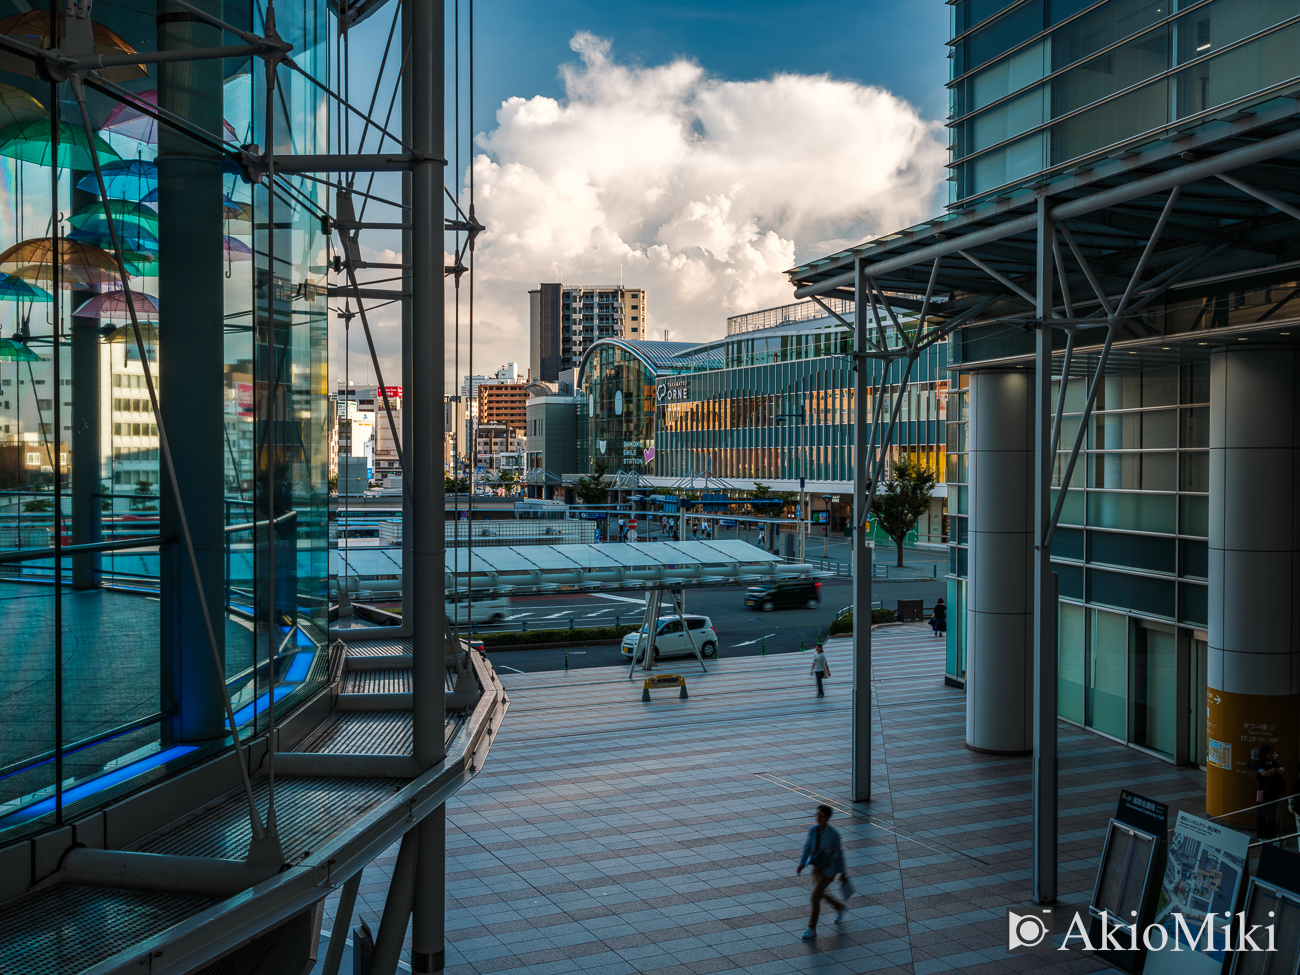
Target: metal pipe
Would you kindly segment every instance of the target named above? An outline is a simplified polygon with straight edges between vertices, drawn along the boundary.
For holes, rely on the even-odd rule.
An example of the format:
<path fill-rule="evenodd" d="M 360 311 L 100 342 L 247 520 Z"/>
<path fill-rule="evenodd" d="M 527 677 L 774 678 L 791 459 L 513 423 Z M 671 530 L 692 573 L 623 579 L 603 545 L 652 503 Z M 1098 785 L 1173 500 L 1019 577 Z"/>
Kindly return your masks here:
<path fill-rule="evenodd" d="M 1050 903 L 1057 898 L 1057 713 L 1057 613 L 1056 592 L 1051 567 L 1049 533 L 1051 502 L 1052 439 L 1054 435 L 1051 394 L 1052 328 L 1047 324 L 1053 304 L 1051 237 L 1056 236 L 1048 214 L 1048 199 L 1039 198 L 1036 261 L 1037 282 L 1035 304 L 1039 324 L 1036 337 L 1034 507 L 1036 523 L 1034 554 L 1034 655 L 1032 800 L 1032 892 L 1035 903 Z"/>
<path fill-rule="evenodd" d="M 343 885 L 325 958 L 322 975 L 338 975 L 344 947 L 345 947 L 355 907 L 355 903 L 363 871 L 357 870 Z"/>
<path fill-rule="evenodd" d="M 445 914 L 444 895 L 446 880 L 445 869 L 446 806 L 442 803 L 418 825 L 416 854 L 418 882 L 415 887 L 413 902 L 411 967 L 414 973 L 441 973 L 445 966 Z"/>
<path fill-rule="evenodd" d="M 403 172 L 412 171 L 446 162 L 437 156 L 425 156 L 418 154 L 390 153 L 349 155 L 339 154 L 305 154 L 274 157 L 274 170 L 280 173 L 354 172 Z M 266 157 L 253 157 L 252 161 L 255 165 Z M 434 227 L 440 226 L 435 220 Z"/>
<path fill-rule="evenodd" d="M 58 549 L 20 550 L 0 553 L 0 564 L 15 563 L 55 557 L 60 550 L 64 556 L 85 553 L 92 553 L 117 550 L 126 550 L 162 544 L 166 540 L 165 536 L 159 535 L 135 537 L 110 541 L 77 545 L 65 545 Z"/>
<path fill-rule="evenodd" d="M 161 892 L 230 897 L 273 877 L 279 872 L 279 864 L 194 856 L 180 856 L 75 847 L 64 856 L 58 875 L 62 882 L 75 885 L 146 890 Z"/>
<path fill-rule="evenodd" d="M 390 884 L 376 940 L 369 975 L 395 975 L 405 936 L 408 921 L 411 915 L 416 869 L 417 830 L 413 825 L 403 836 Z"/>
<path fill-rule="evenodd" d="M 851 535 L 854 567 L 853 596 L 854 677 L 853 686 L 851 788 L 853 801 L 868 802 L 871 798 L 871 753 L 872 693 L 871 600 L 872 552 L 867 543 L 865 522 L 860 516 L 859 506 L 864 504 L 869 484 L 865 469 L 869 459 L 867 449 L 867 360 L 861 356 L 866 342 L 866 307 L 870 300 L 866 290 L 861 259 L 855 261 L 852 279 L 855 291 L 854 451 L 854 497 Z"/>
<path fill-rule="evenodd" d="M 1170 193 L 1154 228 L 1146 243 L 1117 308 L 1116 315 L 1122 318 L 1139 280 L 1164 231 L 1181 191 L 1181 187 L 1175 186 Z"/>

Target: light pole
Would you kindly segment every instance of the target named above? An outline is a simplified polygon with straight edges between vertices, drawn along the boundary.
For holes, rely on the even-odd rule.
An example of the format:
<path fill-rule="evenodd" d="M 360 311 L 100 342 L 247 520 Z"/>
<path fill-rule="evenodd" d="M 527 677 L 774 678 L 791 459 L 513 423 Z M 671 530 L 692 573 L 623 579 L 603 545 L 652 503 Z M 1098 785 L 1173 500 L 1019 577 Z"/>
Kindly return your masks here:
<path fill-rule="evenodd" d="M 830 505 L 833 496 L 829 494 L 823 494 L 822 497 L 824 503 L 825 515 L 826 518 L 824 526 L 824 551 L 823 555 L 824 559 L 828 559 L 829 535 L 829 531 L 831 522 L 830 513 Z"/>

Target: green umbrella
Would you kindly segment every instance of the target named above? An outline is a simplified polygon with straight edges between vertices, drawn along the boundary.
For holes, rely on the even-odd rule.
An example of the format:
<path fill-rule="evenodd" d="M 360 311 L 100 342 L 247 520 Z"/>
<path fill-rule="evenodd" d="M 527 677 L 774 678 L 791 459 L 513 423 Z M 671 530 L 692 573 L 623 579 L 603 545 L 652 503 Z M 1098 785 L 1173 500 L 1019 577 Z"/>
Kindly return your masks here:
<path fill-rule="evenodd" d="M 21 278 L 11 274 L 0 272 L 0 300 L 27 300 L 40 303 L 52 302 L 53 298 L 50 293 L 29 283 Z"/>
<path fill-rule="evenodd" d="M 5 338 L 0 338 L 0 360 L 9 361 L 40 361 L 40 356 L 21 343 Z"/>
<path fill-rule="evenodd" d="M 52 126 L 46 120 L 32 120 L 0 129 L 0 155 L 46 166 L 51 165 L 53 154 L 51 143 Z M 82 127 L 60 121 L 57 165 L 60 169 L 93 170 L 94 164 L 89 142 Z M 94 146 L 102 163 L 121 158 L 104 140 L 94 135 Z"/>
<path fill-rule="evenodd" d="M 110 214 L 119 231 L 135 231 L 135 236 L 157 239 L 159 216 L 155 209 L 127 200 L 109 199 L 107 202 Z M 108 233 L 103 201 L 97 200 L 82 207 L 67 218 L 68 224 L 75 230 L 104 235 Z"/>

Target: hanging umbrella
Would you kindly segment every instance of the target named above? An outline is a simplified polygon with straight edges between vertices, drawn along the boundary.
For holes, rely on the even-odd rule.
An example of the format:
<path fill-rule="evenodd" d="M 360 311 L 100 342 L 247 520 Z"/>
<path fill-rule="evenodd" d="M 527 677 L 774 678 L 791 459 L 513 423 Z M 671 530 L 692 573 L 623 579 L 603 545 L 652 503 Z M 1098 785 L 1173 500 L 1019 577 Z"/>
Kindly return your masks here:
<path fill-rule="evenodd" d="M 157 144 L 159 123 L 149 112 L 158 108 L 158 93 L 155 89 L 136 92 L 131 100 L 122 102 L 115 107 L 101 127 L 101 131 L 107 131 L 149 144 Z M 237 143 L 237 134 L 229 122 L 222 119 L 224 141 Z"/>
<path fill-rule="evenodd" d="M 51 140 L 52 128 L 48 120 L 35 119 L 0 128 L 0 155 L 49 167 L 54 161 Z M 82 126 L 59 122 L 58 168 L 88 170 L 94 167 L 91 145 Z M 119 159 L 118 154 L 98 136 L 93 136 L 93 145 L 102 163 Z"/>
<path fill-rule="evenodd" d="M 0 270 L 29 281 L 54 281 L 56 263 L 59 268 L 59 287 L 85 289 L 91 285 L 119 280 L 116 262 L 111 254 L 99 247 L 80 241 L 44 237 L 30 239 L 12 246 L 0 254 Z"/>
<path fill-rule="evenodd" d="M 235 238 L 227 235 L 224 239 L 224 246 L 225 256 L 228 261 L 252 261 L 252 251 L 247 245 Z"/>
<path fill-rule="evenodd" d="M 53 301 L 53 296 L 48 292 L 32 285 L 18 277 L 7 273 L 0 273 L 0 300 L 26 300 L 39 303 L 48 303 Z"/>
<path fill-rule="evenodd" d="M 128 261 L 137 261 L 140 254 L 147 254 L 158 249 L 159 245 L 158 239 L 147 229 L 139 229 L 118 227 L 118 242 L 123 249 L 124 258 Z M 88 244 L 109 252 L 114 251 L 114 241 L 108 232 L 106 227 L 102 227 L 99 231 L 91 230 L 72 231 L 66 235 L 67 239 Z"/>
<path fill-rule="evenodd" d="M 0 128 L 40 119 L 48 119 L 48 112 L 41 102 L 21 88 L 6 84 L 0 84 Z"/>
<path fill-rule="evenodd" d="M 0 338 L 0 360 L 7 361 L 40 361 L 40 356 L 20 342 L 5 338 Z"/>
<path fill-rule="evenodd" d="M 135 334 L 132 326 L 128 324 L 112 330 L 105 335 L 105 341 L 114 344 L 124 343 L 135 344 Z M 156 323 L 149 321 L 140 321 L 141 338 L 147 343 L 158 344 L 158 333 Z"/>
<path fill-rule="evenodd" d="M 243 222 L 252 222 L 252 208 L 251 204 L 237 202 L 227 197 L 223 197 L 223 213 L 226 219 Z"/>
<path fill-rule="evenodd" d="M 72 312 L 73 316 L 84 317 L 107 318 L 129 316 L 130 312 L 127 303 L 127 292 L 119 289 L 94 296 Z M 159 309 L 156 297 L 131 290 L 130 297 L 137 314 L 157 313 Z"/>
<path fill-rule="evenodd" d="M 152 162 L 138 159 L 124 160 L 115 158 L 114 161 L 102 164 L 101 169 L 108 198 L 121 200 L 151 202 L 145 197 L 156 190 L 158 182 L 157 166 Z M 77 188 L 99 197 L 99 184 L 93 171 L 78 181 Z"/>
<path fill-rule="evenodd" d="M 49 11 L 38 9 L 0 19 L 0 34 L 13 37 L 33 47 L 47 49 L 53 47 Z M 136 53 L 135 49 L 107 26 L 91 22 L 94 52 L 101 54 Z M 142 64 L 104 67 L 96 72 L 106 80 L 114 82 L 131 81 L 148 75 Z M 21 56 L 5 52 L 0 54 L 0 67 L 28 77 L 37 77 L 35 62 Z M 66 38 L 65 13 L 58 12 L 55 22 L 58 35 Z"/>
<path fill-rule="evenodd" d="M 156 238 L 159 218 L 157 212 L 151 208 L 131 201 L 110 198 L 107 202 L 107 208 L 119 230 L 134 230 L 145 236 Z M 76 230 L 107 234 L 108 230 L 104 201 L 95 201 L 74 212 L 66 221 Z"/>

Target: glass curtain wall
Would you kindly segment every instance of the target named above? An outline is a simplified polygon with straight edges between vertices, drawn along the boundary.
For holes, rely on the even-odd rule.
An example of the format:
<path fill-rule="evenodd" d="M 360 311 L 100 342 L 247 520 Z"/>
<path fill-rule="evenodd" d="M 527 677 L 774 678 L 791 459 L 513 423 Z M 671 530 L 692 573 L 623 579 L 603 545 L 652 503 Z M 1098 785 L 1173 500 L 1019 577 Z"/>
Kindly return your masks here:
<path fill-rule="evenodd" d="M 961 0 L 956 6 L 950 127 L 954 130 L 954 201 L 984 194 L 1052 166 L 1060 166 L 1183 121 L 1189 123 L 1279 95 L 1300 77 L 1300 64 L 1293 55 L 1300 36 L 1300 11 L 1291 0 L 1113 0 L 1096 6 L 1077 0 L 1031 0 L 998 15 L 999 4 Z"/>
<path fill-rule="evenodd" d="M 0 513 L 0 650 L 13 676 L 0 720 L 0 842 L 68 820 L 228 743 L 218 677 L 205 633 L 194 631 L 194 581 L 176 531 L 176 499 L 161 461 L 161 431 L 147 388 L 152 379 L 180 479 L 196 489 L 182 494 L 217 630 L 223 676 L 246 734 L 265 725 L 270 702 L 289 708 L 323 678 L 326 626 L 326 250 L 317 215 L 326 201 L 320 184 L 294 177 L 279 183 L 273 210 L 268 189 L 245 180 L 233 158 L 239 145 L 267 143 L 263 62 L 240 58 L 170 68 L 134 64 L 103 71 L 108 86 L 87 86 L 91 133 L 85 131 L 71 84 L 40 81 L 31 62 L 5 53 L 0 56 Z M 94 37 L 102 54 L 235 43 L 215 29 L 187 27 L 158 16 L 156 4 L 102 3 L 94 5 Z M 327 152 L 329 147 L 323 96 L 305 80 L 282 70 L 275 96 L 274 146 L 279 153 Z M 328 81 L 327 7 L 309 0 L 279 9 L 279 26 L 301 67 Z M 59 44 L 63 15 L 0 0 L 0 32 L 41 48 Z M 218 14 L 241 28 L 261 31 L 263 5 L 225 1 Z M 126 289 L 138 313 L 143 351 L 130 324 Z M 187 120 L 189 127 L 158 121 L 159 105 Z M 104 192 L 93 172 L 96 155 L 103 171 Z"/>

